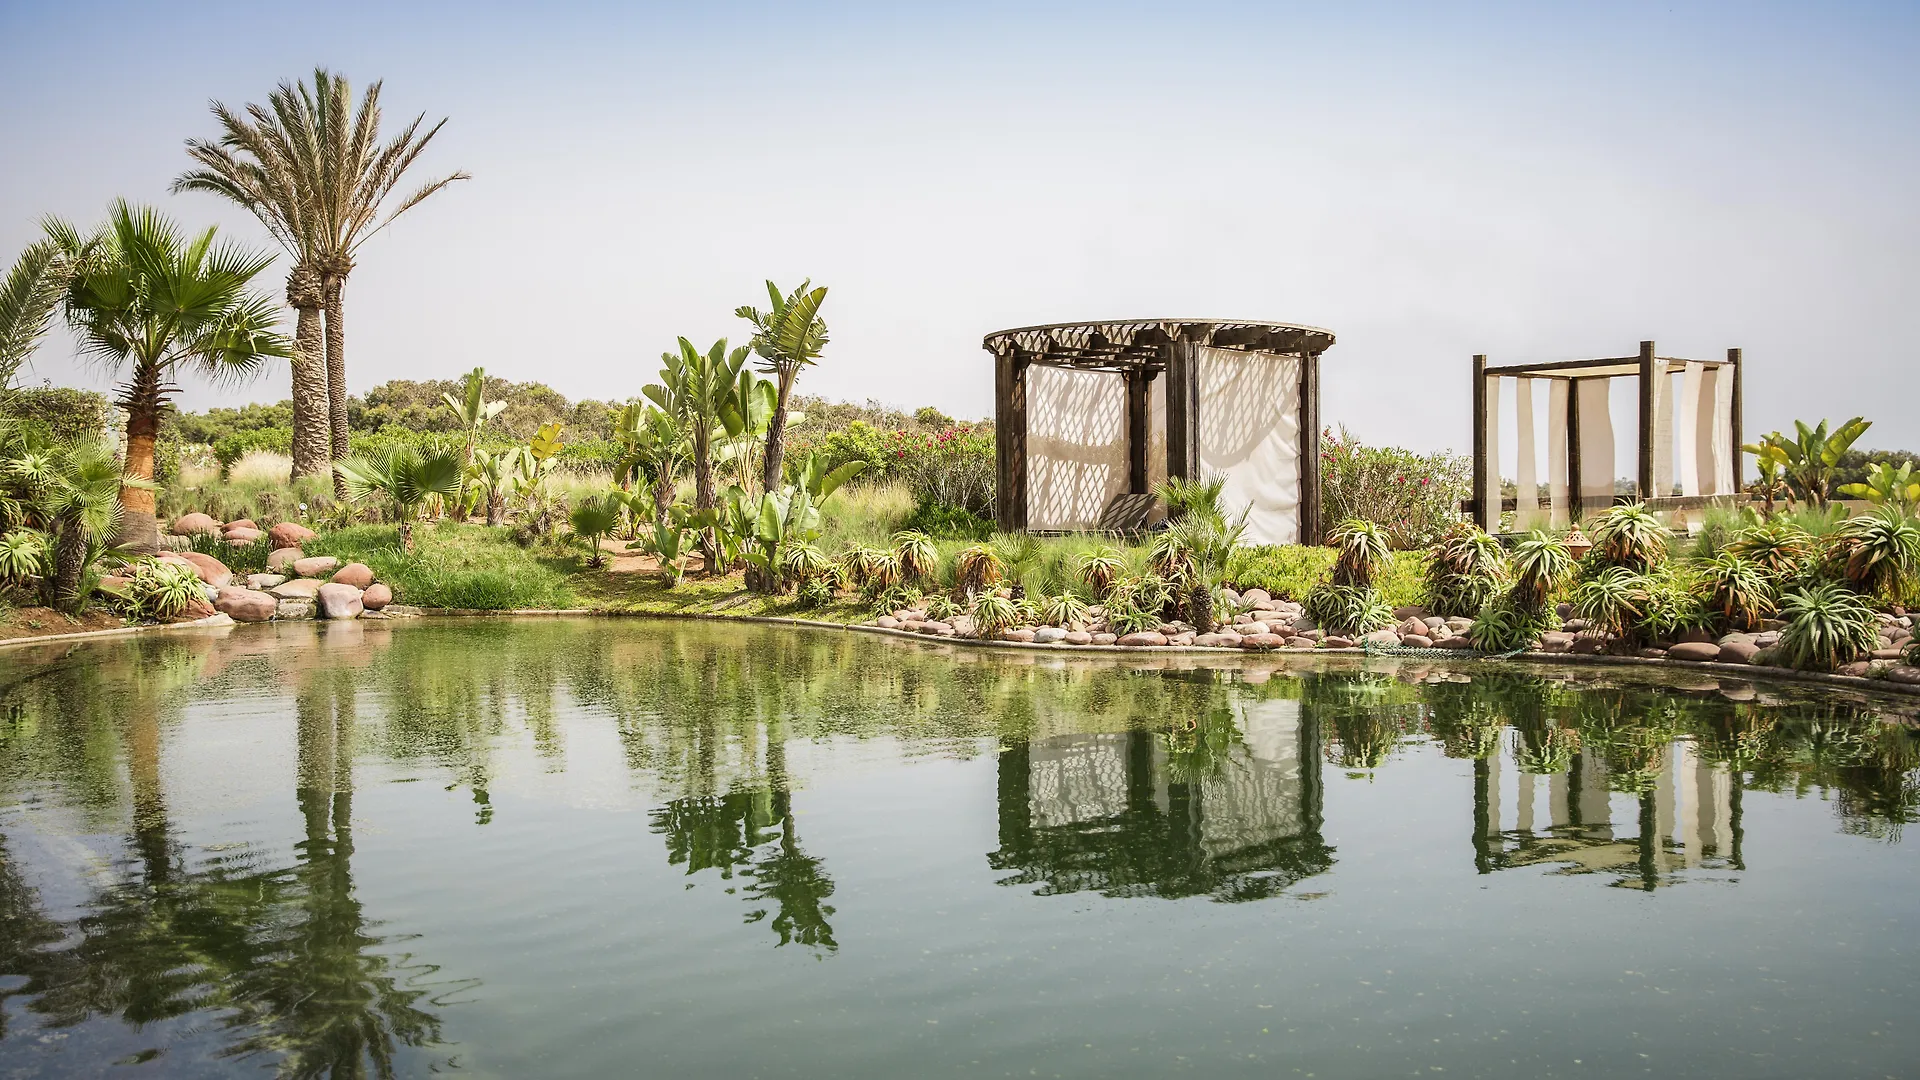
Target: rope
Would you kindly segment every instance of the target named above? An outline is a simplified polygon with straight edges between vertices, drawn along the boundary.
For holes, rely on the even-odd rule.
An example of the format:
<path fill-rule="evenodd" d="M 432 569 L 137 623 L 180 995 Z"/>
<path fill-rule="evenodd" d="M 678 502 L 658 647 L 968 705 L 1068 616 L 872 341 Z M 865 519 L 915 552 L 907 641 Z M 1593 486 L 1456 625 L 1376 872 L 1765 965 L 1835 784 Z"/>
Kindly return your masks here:
<path fill-rule="evenodd" d="M 1530 650 L 1524 647 L 1505 652 L 1493 653 L 1471 649 L 1424 647 L 1389 646 L 1370 641 L 1362 641 L 1362 648 L 1369 657 L 1374 655 L 1428 659 L 1469 658 L 1479 660 L 1493 660 L 1510 659 Z"/>

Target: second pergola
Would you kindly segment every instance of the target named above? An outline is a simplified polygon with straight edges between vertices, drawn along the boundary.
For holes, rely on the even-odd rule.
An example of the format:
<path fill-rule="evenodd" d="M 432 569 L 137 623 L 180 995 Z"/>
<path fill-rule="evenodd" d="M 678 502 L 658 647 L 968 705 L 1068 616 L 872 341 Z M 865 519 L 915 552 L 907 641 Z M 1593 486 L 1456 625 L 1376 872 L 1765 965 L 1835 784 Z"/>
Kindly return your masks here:
<path fill-rule="evenodd" d="M 1657 356 L 1654 342 L 1642 341 L 1637 356 L 1490 367 L 1484 354 L 1473 357 L 1473 492 L 1468 507 L 1474 520 L 1489 531 L 1499 531 L 1503 509 L 1515 510 L 1515 528 L 1562 527 L 1623 497 L 1644 501 L 1654 509 L 1687 510 L 1736 496 L 1741 487 L 1742 402 L 1741 349 L 1728 349 L 1724 360 L 1698 360 Z M 1635 471 L 1631 492 L 1616 491 L 1612 386 L 1615 379 L 1633 379 L 1638 394 Z M 1502 499 L 1500 474 L 1503 380 L 1514 380 L 1515 500 Z M 1544 438 L 1547 450 L 1546 499 L 1541 499 L 1537 447 Z M 1534 392 L 1537 381 L 1547 384 L 1544 424 Z M 1677 446 L 1684 418 L 1690 445 Z"/>

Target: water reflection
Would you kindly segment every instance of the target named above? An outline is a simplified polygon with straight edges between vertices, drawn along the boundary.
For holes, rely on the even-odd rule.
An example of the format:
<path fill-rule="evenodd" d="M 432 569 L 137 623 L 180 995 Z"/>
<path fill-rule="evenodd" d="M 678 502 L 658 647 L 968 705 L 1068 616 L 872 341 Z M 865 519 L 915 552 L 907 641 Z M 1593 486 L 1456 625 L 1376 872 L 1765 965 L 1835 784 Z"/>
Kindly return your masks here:
<path fill-rule="evenodd" d="M 9 654 L 0 668 L 0 1045 L 22 1047 L 20 1028 L 80 1029 L 125 1061 L 168 1052 L 189 1060 L 269 1064 L 284 1075 L 396 1075 L 405 1063 L 455 1064 L 441 1015 L 478 989 L 425 959 L 433 944 L 386 932 L 355 887 L 355 776 L 370 764 L 469 795 L 475 837 L 495 835 L 516 810 L 494 794 L 528 771 L 564 778 L 610 769 L 646 808 L 651 855 L 742 924 L 741 941 L 831 955 L 843 946 L 835 888 L 850 877 L 809 846 L 795 802 L 856 747 L 977 762 L 994 776 L 996 845 L 983 855 L 993 882 L 1030 893 L 1257 901 L 1338 873 L 1328 825 L 1329 784 L 1393 785 L 1399 773 L 1452 758 L 1457 795 L 1421 810 L 1459 822 L 1458 866 L 1486 875 L 1538 868 L 1640 890 L 1747 871 L 1746 801 L 1752 792 L 1829 801 L 1843 835 L 1893 843 L 1920 810 L 1920 743 L 1884 712 L 1823 696 L 1709 682 L 1675 693 L 1603 675 L 1394 667 L 1302 674 L 1147 658 L 1122 664 L 948 651 L 844 635 L 559 620 L 553 623 L 255 628 L 229 634 Z M 183 834 L 168 781 L 221 786 L 223 772 L 164 767 L 170 739 L 228 701 L 245 700 L 251 721 L 292 726 L 293 760 L 277 797 L 297 812 L 298 834 L 241 846 Z M 99 866 L 49 856 L 36 822 L 56 812 L 74 834 L 107 838 Z M 50 896 L 44 882 L 65 873 L 83 883 L 77 898 Z"/>

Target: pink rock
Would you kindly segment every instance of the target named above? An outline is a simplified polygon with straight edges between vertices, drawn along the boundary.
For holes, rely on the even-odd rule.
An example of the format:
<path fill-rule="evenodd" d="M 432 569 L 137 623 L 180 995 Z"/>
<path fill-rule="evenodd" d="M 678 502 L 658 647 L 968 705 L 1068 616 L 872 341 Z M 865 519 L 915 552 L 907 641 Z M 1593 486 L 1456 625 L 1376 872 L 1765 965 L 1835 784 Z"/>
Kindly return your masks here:
<path fill-rule="evenodd" d="M 1243 634 L 1239 639 L 1238 644 L 1240 648 L 1252 651 L 1264 651 L 1278 648 L 1286 644 L 1286 639 L 1278 635 L 1272 634 Z"/>
<path fill-rule="evenodd" d="M 176 621 L 196 620 L 210 617 L 216 613 L 216 609 L 203 597 L 193 597 L 174 620 Z"/>
<path fill-rule="evenodd" d="M 383 583 L 376 582 L 365 589 L 362 598 L 363 607 L 370 611 L 377 611 L 383 609 L 393 601 L 393 595 L 390 587 Z"/>
<path fill-rule="evenodd" d="M 244 544 L 250 544 L 259 540 L 265 533 L 255 528 L 229 527 L 225 532 L 224 536 L 229 543 Z"/>
<path fill-rule="evenodd" d="M 239 528 L 258 530 L 259 526 L 251 519 L 244 518 L 225 523 L 224 528 L 229 530 Z"/>
<path fill-rule="evenodd" d="M 1034 630 L 1021 628 L 1023 629 L 1011 629 L 1003 631 L 999 634 L 999 639 L 1004 641 L 1030 643 L 1034 640 Z"/>
<path fill-rule="evenodd" d="M 1197 636 L 1195 631 L 1184 631 L 1168 636 L 1168 644 L 1175 646 L 1189 646 L 1195 643 Z"/>
<path fill-rule="evenodd" d="M 273 549 L 297 548 L 305 542 L 316 538 L 317 534 L 307 527 L 294 522 L 282 522 L 273 526 L 268 532 Z"/>
<path fill-rule="evenodd" d="M 1350 638 L 1333 634 L 1322 639 L 1321 646 L 1325 648 L 1354 648 L 1354 641 Z"/>
<path fill-rule="evenodd" d="M 1405 634 L 1401 640 L 1401 646 L 1411 648 L 1431 648 L 1434 643 L 1432 639 L 1424 635 L 1418 634 Z"/>
<path fill-rule="evenodd" d="M 1111 645 L 1116 643 L 1118 637 L 1114 634 L 1109 632 L 1102 632 L 1093 635 L 1091 644 L 1096 645 Z"/>
<path fill-rule="evenodd" d="M 1720 660 L 1722 647 L 1713 641 L 1683 641 L 1674 645 L 1667 650 L 1667 658 L 1675 660 L 1697 662 L 1711 662 Z"/>
<path fill-rule="evenodd" d="M 1220 633 L 1209 633 L 1197 635 L 1191 644 L 1203 647 L 1237 647 L 1241 639 L 1239 635 Z"/>
<path fill-rule="evenodd" d="M 1759 651 L 1759 647 L 1750 641 L 1735 641 L 1721 645 L 1718 659 L 1722 662 L 1735 663 L 1751 663 L 1755 654 Z"/>
<path fill-rule="evenodd" d="M 363 563 L 354 562 L 346 565 L 333 574 L 330 580 L 335 583 L 347 584 L 363 590 L 373 583 L 374 579 L 373 571 Z"/>
<path fill-rule="evenodd" d="M 1434 645 L 1439 648 L 1462 649 L 1472 649 L 1470 638 L 1464 634 L 1458 634 L 1444 639 L 1436 639 Z"/>
<path fill-rule="evenodd" d="M 171 532 L 176 535 L 217 534 L 222 531 L 220 523 L 205 513 L 190 513 L 177 519 L 171 526 Z"/>
<path fill-rule="evenodd" d="M 891 615 L 883 615 L 874 620 L 877 627 L 889 629 L 898 629 L 901 625 L 901 620 Z"/>
<path fill-rule="evenodd" d="M 355 619 L 363 612 L 362 589 L 342 583 L 329 583 L 321 586 L 317 595 L 318 608 L 321 617 L 328 619 Z"/>
<path fill-rule="evenodd" d="M 228 587 L 220 589 L 214 602 L 214 607 L 240 622 L 265 622 L 272 618 L 279 602 L 267 593 L 244 588 Z"/>
<path fill-rule="evenodd" d="M 294 578 L 286 581 L 266 591 L 279 599 L 314 599 L 323 583 L 313 578 Z"/>
<path fill-rule="evenodd" d="M 1088 645 L 1093 643 L 1094 635 L 1085 631 L 1069 631 L 1063 639 L 1064 643 L 1071 645 Z"/>
<path fill-rule="evenodd" d="M 316 556 L 296 560 L 291 565 L 295 574 L 301 577 L 318 577 L 330 573 L 340 567 L 341 563 L 337 558 L 330 556 Z"/>
<path fill-rule="evenodd" d="M 1903 665 L 1889 668 L 1886 672 L 1887 681 L 1904 685 L 1920 685 L 1920 666 L 1913 666 Z"/>
<path fill-rule="evenodd" d="M 217 559 L 199 552 L 186 551 L 184 552 L 169 552 L 159 557 L 159 561 L 173 563 L 185 563 L 192 566 L 203 582 L 216 588 L 228 585 L 232 579 L 232 571 L 223 563 Z"/>
<path fill-rule="evenodd" d="M 300 547 L 277 547 L 268 556 L 266 565 L 270 571 L 282 573 L 289 572 L 293 564 L 304 557 Z"/>
<path fill-rule="evenodd" d="M 1128 634 L 1117 639 L 1117 644 L 1125 646 L 1140 647 L 1163 646 L 1168 643 L 1167 636 L 1156 631 L 1141 631 Z"/>

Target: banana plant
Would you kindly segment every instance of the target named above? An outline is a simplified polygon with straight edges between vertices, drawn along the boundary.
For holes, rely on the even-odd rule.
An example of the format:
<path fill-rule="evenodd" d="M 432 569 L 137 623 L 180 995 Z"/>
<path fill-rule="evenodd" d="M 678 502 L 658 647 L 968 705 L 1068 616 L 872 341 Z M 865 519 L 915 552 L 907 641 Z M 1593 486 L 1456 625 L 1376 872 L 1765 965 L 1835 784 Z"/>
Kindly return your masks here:
<path fill-rule="evenodd" d="M 1834 471 L 1841 458 L 1853 444 L 1872 424 L 1861 417 L 1854 417 L 1829 433 L 1826 419 L 1811 429 L 1804 421 L 1795 421 L 1796 434 L 1790 438 L 1778 432 L 1769 433 L 1762 441 L 1775 447 L 1785 460 L 1784 477 L 1801 499 L 1816 509 L 1826 505 Z"/>
<path fill-rule="evenodd" d="M 1838 489 L 1840 494 L 1909 512 L 1920 505 L 1920 478 L 1915 477 L 1912 462 L 1903 462 L 1896 471 L 1891 464 L 1876 462 L 1869 465 L 1866 482 L 1841 485 Z"/>
<path fill-rule="evenodd" d="M 661 569 L 667 575 L 671 585 L 678 586 L 684 578 L 686 555 L 690 549 L 694 530 L 689 527 L 690 522 L 684 507 L 673 506 L 667 516 L 653 522 L 651 535 L 643 541 L 645 547 L 657 556 Z"/>
<path fill-rule="evenodd" d="M 720 413 L 733 393 L 749 353 L 745 346 L 728 351 L 726 339 L 719 340 L 705 353 L 701 353 L 688 339 L 679 338 L 677 352 L 662 353 L 661 382 L 643 387 L 643 394 L 657 406 L 675 417 L 689 432 L 695 484 L 695 511 L 717 510 L 713 467 L 712 438 L 715 430 L 722 430 Z M 702 543 L 710 574 L 716 572 L 718 560 L 717 539 L 710 532 Z"/>
<path fill-rule="evenodd" d="M 497 452 L 479 451 L 466 472 L 466 478 L 485 506 L 487 525 L 497 526 L 503 523 L 506 501 L 521 487 L 523 471 L 521 463 L 526 450 L 517 447 Z M 530 465 L 530 454 L 526 458 Z"/>
<path fill-rule="evenodd" d="M 477 367 L 462 379 L 461 393 L 444 392 L 441 397 L 442 404 L 452 413 L 466 437 L 462 469 L 470 470 L 474 462 L 477 439 L 485 426 L 508 405 L 504 400 L 488 401 L 484 400 L 485 371 L 483 367 Z M 456 502 L 465 503 L 466 480 L 464 476 Z"/>
<path fill-rule="evenodd" d="M 849 461 L 836 468 L 828 468 L 828 456 L 820 450 L 813 450 L 801 461 L 796 473 L 796 484 L 808 492 L 815 504 L 821 504 L 837 490 L 866 470 L 868 464 L 863 461 Z"/>
<path fill-rule="evenodd" d="M 744 555 L 748 563 L 769 591 L 784 591 L 786 571 L 785 554 L 792 547 L 815 540 L 820 534 L 820 512 L 805 487 L 789 486 L 779 491 L 764 494 L 759 501 L 751 536 L 751 545 Z"/>
<path fill-rule="evenodd" d="M 1764 439 L 1757 443 L 1742 445 L 1742 451 L 1755 456 L 1757 477 L 1756 485 L 1764 499 L 1763 515 L 1769 518 L 1773 516 L 1775 498 L 1786 490 L 1783 478 L 1788 459 L 1783 450 L 1772 442 Z"/>
<path fill-rule="evenodd" d="M 732 390 L 723 401 L 719 414 L 719 428 L 715 433 L 718 444 L 715 453 L 716 463 L 730 464 L 733 469 L 733 483 L 749 491 L 754 481 L 752 466 L 757 460 L 758 445 L 768 429 L 777 405 L 777 393 L 773 383 L 756 377 L 751 370 L 741 370 Z"/>
<path fill-rule="evenodd" d="M 634 401 L 625 406 L 616 417 L 615 437 L 622 447 L 622 455 L 615 467 L 615 482 L 625 487 L 645 476 L 652 480 L 650 517 L 655 521 L 664 521 L 673 502 L 675 483 L 688 462 L 690 445 L 686 431 L 673 415 L 642 401 Z M 636 505 L 633 509 L 636 517 L 648 512 Z"/>

